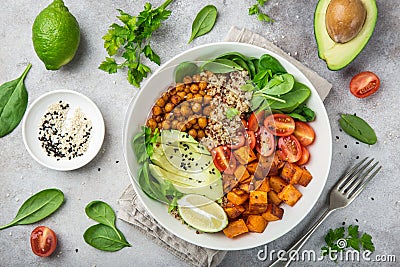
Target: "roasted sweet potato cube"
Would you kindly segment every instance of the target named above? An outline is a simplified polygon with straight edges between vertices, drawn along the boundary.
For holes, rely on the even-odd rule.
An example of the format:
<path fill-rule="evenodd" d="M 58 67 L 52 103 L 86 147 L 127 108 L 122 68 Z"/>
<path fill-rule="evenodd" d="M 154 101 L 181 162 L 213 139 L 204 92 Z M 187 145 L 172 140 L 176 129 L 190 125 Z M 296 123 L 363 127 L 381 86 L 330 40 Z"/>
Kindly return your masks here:
<path fill-rule="evenodd" d="M 232 191 L 228 192 L 227 197 L 228 200 L 235 205 L 240 205 L 244 203 L 249 197 L 249 194 L 242 190 L 235 188 Z"/>
<path fill-rule="evenodd" d="M 282 201 L 278 196 L 278 195 L 275 191 L 271 190 L 268 193 L 268 197 L 269 201 L 278 206 L 279 205 L 280 205 Z"/>
<path fill-rule="evenodd" d="M 269 179 L 269 184 L 272 190 L 273 190 L 277 193 L 281 192 L 284 187 L 288 184 L 285 180 L 278 176 L 271 176 Z"/>
<path fill-rule="evenodd" d="M 284 213 L 284 209 L 272 203 L 268 204 L 267 210 L 262 214 L 263 218 L 268 221 L 272 221 L 281 220 L 283 216 Z"/>
<path fill-rule="evenodd" d="M 253 150 L 246 146 L 244 146 L 232 152 L 237 160 L 242 164 L 246 164 L 251 162 L 257 159 L 256 155 L 254 154 Z"/>
<path fill-rule="evenodd" d="M 234 172 L 234 176 L 240 181 L 247 179 L 250 175 L 249 173 L 244 165 L 239 165 Z"/>
<path fill-rule="evenodd" d="M 307 169 L 303 168 L 303 171 L 301 176 L 299 180 L 298 179 L 298 184 L 303 186 L 306 187 L 312 179 L 312 175 L 311 174 Z"/>
<path fill-rule="evenodd" d="M 241 234 L 248 232 L 248 229 L 244 220 L 242 219 L 238 219 L 238 220 L 230 222 L 228 225 L 223 231 L 226 236 L 230 238 L 233 238 Z"/>
<path fill-rule="evenodd" d="M 251 192 L 250 191 L 250 188 L 249 183 L 242 183 L 239 185 L 239 189 L 240 189 L 246 192 L 247 193 Z"/>
<path fill-rule="evenodd" d="M 284 179 L 289 183 L 294 184 L 298 184 L 298 181 L 302 175 L 303 172 L 303 168 L 299 167 L 297 164 L 286 162 L 283 168 L 280 176 Z"/>
<path fill-rule="evenodd" d="M 247 227 L 250 232 L 255 232 L 260 233 L 264 232 L 265 229 L 268 223 L 261 215 L 249 215 L 246 222 Z"/>
<path fill-rule="evenodd" d="M 257 168 L 259 164 L 259 162 L 257 161 L 253 161 L 255 162 L 252 162 L 248 164 L 247 165 L 246 167 L 248 171 L 250 174 L 254 174 L 255 173 Z"/>
<path fill-rule="evenodd" d="M 239 182 L 239 181 L 234 175 L 230 175 L 224 174 L 222 176 L 223 181 L 223 185 L 224 193 L 228 193 L 229 192 L 234 188 L 236 187 Z"/>
<path fill-rule="evenodd" d="M 251 175 L 245 179 L 240 181 L 240 183 L 247 183 L 247 184 L 251 182 L 253 180 L 254 176 L 252 175 Z"/>
<path fill-rule="evenodd" d="M 235 219 L 241 215 L 245 210 L 243 206 L 239 205 L 235 205 L 232 203 L 228 202 L 223 208 L 230 220 L 231 219 Z"/>
<path fill-rule="evenodd" d="M 264 212 L 267 208 L 268 201 L 267 196 L 267 192 L 261 191 L 252 191 L 250 192 L 249 203 L 249 211 L 254 213 L 257 214 Z"/>
<path fill-rule="evenodd" d="M 292 184 L 288 184 L 288 185 L 284 187 L 282 191 L 277 196 L 287 204 L 293 207 L 302 196 L 301 192 L 298 191 Z"/>
<path fill-rule="evenodd" d="M 266 177 L 258 187 L 256 187 L 256 190 L 260 191 L 269 192 L 271 190 L 269 181 L 269 177 Z"/>
<path fill-rule="evenodd" d="M 269 176 L 274 175 L 278 175 L 280 171 L 280 169 L 284 166 L 284 162 L 278 155 L 276 152 L 274 156 L 262 157 L 264 156 L 260 157 L 259 161 L 261 165 L 263 168 L 268 170 L 268 174 Z"/>

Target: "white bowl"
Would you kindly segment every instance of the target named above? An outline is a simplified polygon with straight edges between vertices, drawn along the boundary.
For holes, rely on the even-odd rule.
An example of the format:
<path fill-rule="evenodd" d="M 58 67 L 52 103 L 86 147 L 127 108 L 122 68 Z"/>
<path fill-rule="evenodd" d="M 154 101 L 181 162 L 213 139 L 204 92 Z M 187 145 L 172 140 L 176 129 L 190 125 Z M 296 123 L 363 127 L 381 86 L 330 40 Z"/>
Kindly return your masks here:
<path fill-rule="evenodd" d="M 149 213 L 165 228 L 176 236 L 196 245 L 213 249 L 224 250 L 238 250 L 256 247 L 277 239 L 291 230 L 306 216 L 316 203 L 325 185 L 331 164 L 332 146 L 331 129 L 325 108 L 317 92 L 311 83 L 297 68 L 277 54 L 256 46 L 240 43 L 221 42 L 204 45 L 193 48 L 174 57 L 157 70 L 141 89 L 138 95 L 132 101 L 127 110 L 123 135 L 124 154 L 133 187 Z M 308 101 L 308 105 L 316 112 L 316 120 L 310 124 L 316 132 L 316 138 L 313 144 L 308 147 L 311 157 L 307 167 L 314 178 L 308 186 L 299 188 L 303 196 L 294 207 L 284 206 L 285 213 L 282 220 L 269 223 L 264 233 L 248 233 L 233 239 L 227 238 L 223 233 L 211 234 L 198 234 L 193 230 L 182 224 L 167 212 L 167 206 L 151 199 L 144 194 L 136 181 L 136 175 L 138 167 L 131 144 L 133 136 L 139 131 L 141 126 L 145 124 L 146 119 L 155 101 L 167 88 L 173 81 L 173 68 L 169 68 L 185 61 L 198 61 L 211 59 L 223 53 L 235 51 L 245 55 L 259 57 L 266 53 L 270 54 L 280 61 L 287 71 L 295 76 L 296 80 L 307 85 L 311 90 L 312 94 Z"/>
<path fill-rule="evenodd" d="M 77 169 L 89 163 L 97 154 L 101 148 L 104 139 L 105 129 L 104 121 L 101 113 L 95 103 L 87 97 L 75 91 L 67 90 L 56 90 L 43 94 L 32 103 L 26 112 L 22 126 L 22 133 L 25 146 L 30 155 L 39 163 L 44 166 L 54 170 L 65 171 Z M 75 108 L 80 108 L 87 118 L 91 120 L 92 126 L 91 135 L 87 151 L 82 156 L 76 157 L 70 160 L 64 159 L 57 161 L 55 157 L 48 156 L 46 152 L 41 148 L 41 143 L 38 139 L 39 125 L 43 116 L 47 112 L 49 105 L 56 103 L 61 100 L 70 105 L 70 110 L 68 115 L 74 112 Z"/>

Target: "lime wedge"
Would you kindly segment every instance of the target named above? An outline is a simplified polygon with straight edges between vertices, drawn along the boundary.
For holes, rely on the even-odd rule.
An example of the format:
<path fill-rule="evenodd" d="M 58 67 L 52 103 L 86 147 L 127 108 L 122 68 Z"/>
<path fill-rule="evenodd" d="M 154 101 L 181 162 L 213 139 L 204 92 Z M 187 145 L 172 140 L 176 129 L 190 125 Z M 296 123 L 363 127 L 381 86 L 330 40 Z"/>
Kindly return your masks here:
<path fill-rule="evenodd" d="M 185 195 L 185 196 L 178 200 L 178 210 L 181 217 L 186 223 L 194 228 L 203 232 L 218 232 L 222 230 L 226 227 L 228 223 L 228 219 L 226 214 L 222 207 L 215 202 L 201 195 L 193 194 Z"/>

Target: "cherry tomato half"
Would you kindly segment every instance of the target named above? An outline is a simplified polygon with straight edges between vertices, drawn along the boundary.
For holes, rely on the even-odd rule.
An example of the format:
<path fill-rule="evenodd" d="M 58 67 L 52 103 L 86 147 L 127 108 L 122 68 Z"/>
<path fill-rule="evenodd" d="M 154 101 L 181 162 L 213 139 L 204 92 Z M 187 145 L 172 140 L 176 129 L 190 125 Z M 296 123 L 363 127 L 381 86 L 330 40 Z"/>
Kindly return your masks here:
<path fill-rule="evenodd" d="M 57 243 L 57 238 L 55 233 L 49 228 L 45 226 L 37 226 L 32 232 L 30 238 L 31 247 L 34 254 L 41 257 L 47 257 L 51 255 L 54 251 L 56 249 Z"/>
<path fill-rule="evenodd" d="M 301 144 L 303 146 L 307 146 L 313 143 L 313 142 L 315 138 L 315 133 L 311 126 L 303 122 L 296 121 L 295 124 L 295 129 L 293 133 L 293 134 L 298 140 Z"/>
<path fill-rule="evenodd" d="M 283 114 L 275 114 L 268 116 L 264 121 L 264 125 L 267 130 L 272 134 L 278 136 L 288 136 L 292 134 L 294 132 L 295 128 L 295 124 L 294 120 L 290 116 Z"/>
<path fill-rule="evenodd" d="M 263 156 L 269 156 L 274 152 L 275 148 L 275 142 L 274 137 L 271 133 L 267 131 L 265 127 L 261 126 L 258 132 L 257 133 L 256 150 Z"/>
<path fill-rule="evenodd" d="M 306 164 L 309 160 L 310 154 L 307 148 L 303 146 L 302 149 L 302 155 L 299 161 L 297 161 L 298 166 L 299 165 L 303 165 Z"/>
<path fill-rule="evenodd" d="M 256 145 L 256 137 L 254 132 L 252 131 L 246 131 L 247 135 L 247 142 L 248 146 L 253 150 Z"/>
<path fill-rule="evenodd" d="M 367 72 L 362 72 L 354 76 L 350 82 L 350 90 L 353 95 L 359 98 L 364 98 L 369 96 L 376 92 L 379 88 L 380 86 L 380 80 L 378 76 L 372 72 L 366 71 Z"/>
<path fill-rule="evenodd" d="M 233 174 L 235 169 L 236 169 L 236 160 L 232 154 L 231 151 L 228 147 L 224 146 L 220 146 L 215 148 L 212 150 L 213 161 L 218 170 L 227 174 Z"/>
<path fill-rule="evenodd" d="M 302 148 L 297 138 L 292 135 L 288 135 L 290 136 L 284 136 L 279 138 L 278 143 L 279 151 L 282 158 L 286 161 L 292 163 L 296 162 L 301 159 L 302 153 Z"/>
<path fill-rule="evenodd" d="M 230 144 L 230 148 L 233 149 L 237 149 L 241 147 L 245 144 L 246 140 L 246 138 L 243 134 L 242 132 L 239 132 L 237 136 L 237 142 L 233 142 Z"/>
<path fill-rule="evenodd" d="M 259 129 L 259 123 L 260 125 L 263 121 L 265 116 L 265 110 L 262 110 L 256 113 L 253 112 L 250 116 L 248 120 L 248 129 L 255 132 Z"/>

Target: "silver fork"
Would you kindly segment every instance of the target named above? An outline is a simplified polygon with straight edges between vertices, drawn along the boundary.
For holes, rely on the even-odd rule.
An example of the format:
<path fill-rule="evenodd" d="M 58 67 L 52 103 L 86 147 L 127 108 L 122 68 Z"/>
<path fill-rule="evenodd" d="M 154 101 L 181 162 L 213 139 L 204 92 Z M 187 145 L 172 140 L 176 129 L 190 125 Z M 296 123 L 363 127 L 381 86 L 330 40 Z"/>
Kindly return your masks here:
<path fill-rule="evenodd" d="M 293 258 L 288 257 L 288 255 L 296 255 L 295 251 L 299 252 L 299 251 L 309 238 L 323 221 L 335 210 L 343 208 L 347 206 L 360 194 L 371 179 L 379 172 L 382 167 L 380 165 L 377 169 L 379 162 L 375 162 L 372 166 L 370 166 L 374 159 L 368 160 L 368 156 L 346 172 L 332 189 L 330 193 L 330 199 L 329 206 L 321 216 L 301 239 L 297 242 L 285 253 L 273 263 L 269 267 L 278 267 L 289 266 Z"/>

